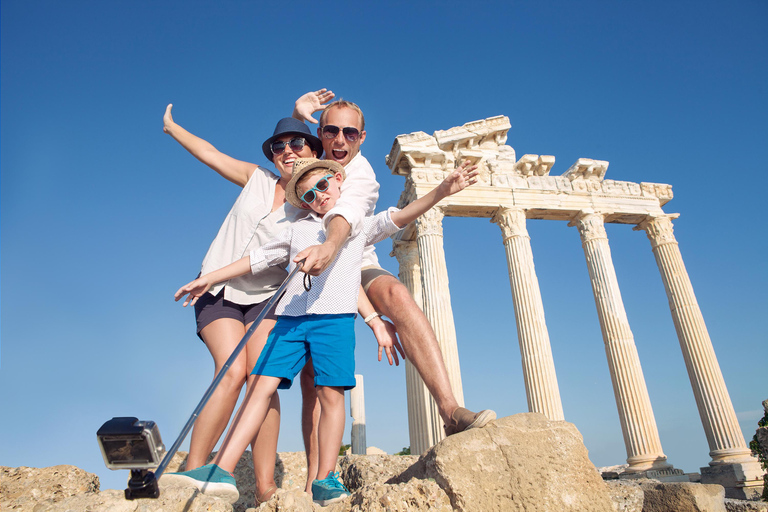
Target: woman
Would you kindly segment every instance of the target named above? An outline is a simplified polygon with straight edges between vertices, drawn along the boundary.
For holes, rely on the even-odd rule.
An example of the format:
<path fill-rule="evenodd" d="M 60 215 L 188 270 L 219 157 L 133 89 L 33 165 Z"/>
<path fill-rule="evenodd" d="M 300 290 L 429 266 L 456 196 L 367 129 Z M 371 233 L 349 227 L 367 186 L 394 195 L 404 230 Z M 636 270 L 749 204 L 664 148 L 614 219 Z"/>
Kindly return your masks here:
<path fill-rule="evenodd" d="M 282 119 L 262 147 L 265 156 L 275 165 L 280 177 L 263 168 L 225 155 L 208 142 L 192 134 L 174 122 L 171 113 L 172 105 L 168 105 L 164 117 L 164 130 L 200 161 L 213 169 L 226 179 L 243 188 L 203 261 L 202 274 L 210 272 L 242 257 L 280 232 L 287 224 L 306 215 L 306 211 L 295 208 L 285 201 L 285 187 L 290 179 L 294 161 L 299 157 L 319 157 L 322 153 L 322 144 L 301 121 L 291 118 Z M 283 269 L 277 269 L 264 276 L 239 278 L 212 289 L 195 306 L 198 334 L 214 358 L 215 376 L 287 274 Z M 204 465 L 229 421 L 240 394 L 275 322 L 275 317 L 270 314 L 259 325 L 243 351 L 231 367 L 195 423 L 190 442 L 190 450 L 186 465 L 187 470 Z M 274 465 L 279 429 L 279 398 L 274 394 L 264 426 L 252 444 L 256 482 L 256 505 L 269 499 L 275 493 Z"/>

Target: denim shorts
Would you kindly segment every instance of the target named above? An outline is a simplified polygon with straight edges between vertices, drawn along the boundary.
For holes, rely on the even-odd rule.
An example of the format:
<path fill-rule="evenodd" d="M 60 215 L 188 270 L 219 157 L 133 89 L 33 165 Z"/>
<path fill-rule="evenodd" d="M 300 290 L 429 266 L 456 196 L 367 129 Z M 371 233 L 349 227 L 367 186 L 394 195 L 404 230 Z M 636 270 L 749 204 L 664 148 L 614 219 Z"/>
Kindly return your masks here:
<path fill-rule="evenodd" d="M 278 389 L 287 389 L 291 387 L 293 380 L 311 357 L 315 375 L 314 382 L 316 386 L 341 387 L 345 390 L 355 388 L 354 363 L 355 338 L 354 329 L 355 314 L 321 314 L 298 316 L 279 316 L 277 321 L 251 374 L 282 378 Z"/>
<path fill-rule="evenodd" d="M 214 321 L 223 318 L 229 318 L 237 320 L 247 325 L 255 320 L 265 307 L 269 299 L 256 304 L 242 305 L 224 299 L 224 289 L 223 289 L 215 296 L 207 292 L 194 304 L 197 327 L 197 335 L 202 340 L 200 333 L 202 329 Z M 268 313 L 265 318 L 273 320 L 277 319 L 273 310 Z"/>

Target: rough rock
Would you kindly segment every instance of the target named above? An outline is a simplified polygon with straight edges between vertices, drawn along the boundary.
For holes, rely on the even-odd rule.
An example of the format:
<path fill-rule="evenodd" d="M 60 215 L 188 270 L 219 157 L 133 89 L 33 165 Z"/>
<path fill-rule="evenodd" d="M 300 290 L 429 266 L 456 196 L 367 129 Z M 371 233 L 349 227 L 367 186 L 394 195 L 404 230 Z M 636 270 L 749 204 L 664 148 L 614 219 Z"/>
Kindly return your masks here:
<path fill-rule="evenodd" d="M 278 489 L 272 499 L 257 508 L 248 508 L 245 512 L 313 512 L 321 510 L 325 512 L 330 512 L 330 508 L 322 508 L 314 504 L 309 495 L 302 490 L 290 489 L 292 490 Z"/>
<path fill-rule="evenodd" d="M 726 512 L 724 501 L 725 497 L 725 489 L 719 485 L 684 482 L 673 482 L 663 483 L 651 480 L 641 480 L 640 485 L 644 493 L 643 512 Z"/>
<path fill-rule="evenodd" d="M 92 495 L 100 490 L 99 478 L 95 475 L 71 465 L 60 465 L 41 469 L 26 467 L 13 468 L 5 467 L 0 467 L 0 509 L 7 510 L 31 511 L 37 503 L 54 503 L 76 494 Z"/>
<path fill-rule="evenodd" d="M 768 502 L 763 501 L 761 502 L 732 499 L 726 498 L 725 501 L 725 507 L 728 512 L 768 512 Z"/>
<path fill-rule="evenodd" d="M 410 455 L 400 456 L 378 455 L 347 455 L 340 460 L 341 474 L 342 480 L 350 491 L 354 491 L 366 485 L 377 484 L 383 484 L 393 477 L 398 476 L 411 466 L 418 461 L 419 457 Z"/>
<path fill-rule="evenodd" d="M 605 482 L 608 486 L 610 496 L 614 504 L 616 512 L 642 512 L 643 508 L 644 494 L 642 489 L 638 483 L 624 480 L 609 480 Z"/>
<path fill-rule="evenodd" d="M 499 419 L 482 429 L 473 429 L 447 438 L 424 454 L 418 462 L 392 482 L 433 478 L 449 496 L 454 509 L 462 511 L 502 511 L 506 512 L 530 510 L 559 512 L 563 510 L 593 512 L 614 510 L 607 486 L 589 459 L 580 434 L 573 424 L 562 421 L 550 421 L 543 415 L 536 413 L 525 413 Z"/>
<path fill-rule="evenodd" d="M 395 484 L 381 484 L 377 483 L 364 486 L 353 493 L 350 499 L 338 504 L 336 508 L 327 508 L 328 512 L 410 512 L 415 511 L 450 512 L 454 510 L 447 494 L 434 481 L 413 479 L 405 483 Z"/>

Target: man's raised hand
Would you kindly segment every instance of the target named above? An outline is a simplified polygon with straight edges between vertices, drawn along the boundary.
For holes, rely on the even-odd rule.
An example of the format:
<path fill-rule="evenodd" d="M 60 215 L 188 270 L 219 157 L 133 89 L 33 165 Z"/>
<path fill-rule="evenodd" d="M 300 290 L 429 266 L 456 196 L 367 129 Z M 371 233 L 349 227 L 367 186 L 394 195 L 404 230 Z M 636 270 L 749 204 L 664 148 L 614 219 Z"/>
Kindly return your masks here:
<path fill-rule="evenodd" d="M 292 117 L 302 121 L 307 121 L 313 124 L 318 124 L 318 121 L 311 115 L 325 108 L 325 103 L 330 102 L 335 96 L 333 92 L 324 88 L 313 92 L 306 93 L 296 100 Z"/>

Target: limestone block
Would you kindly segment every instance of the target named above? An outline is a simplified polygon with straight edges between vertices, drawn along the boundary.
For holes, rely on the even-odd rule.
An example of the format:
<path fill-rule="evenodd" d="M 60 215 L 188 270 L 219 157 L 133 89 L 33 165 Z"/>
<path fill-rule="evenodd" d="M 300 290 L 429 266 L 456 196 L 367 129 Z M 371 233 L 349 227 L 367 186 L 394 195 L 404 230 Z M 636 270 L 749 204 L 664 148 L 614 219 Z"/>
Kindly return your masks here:
<path fill-rule="evenodd" d="M 425 453 L 418 462 L 394 481 L 402 482 L 414 477 L 424 479 L 433 478 L 448 495 L 455 510 L 466 511 L 512 511 L 535 510 L 539 512 L 582 511 L 587 512 L 614 511 L 607 485 L 589 460 L 581 436 L 575 426 L 563 421 L 550 421 L 543 414 L 527 413 L 502 418 L 481 429 L 474 429 L 448 437 Z"/>
<path fill-rule="evenodd" d="M 723 487 L 718 485 L 705 485 L 693 483 L 662 483 L 651 480 L 639 481 L 644 495 L 643 512 L 726 512 L 724 501 L 725 493 Z"/>
<path fill-rule="evenodd" d="M 701 482 L 704 484 L 718 484 L 725 487 L 725 496 L 729 498 L 742 499 L 759 499 L 762 493 L 763 485 L 763 472 L 757 460 L 752 461 L 737 463 L 724 464 L 700 468 L 701 476 Z"/>

